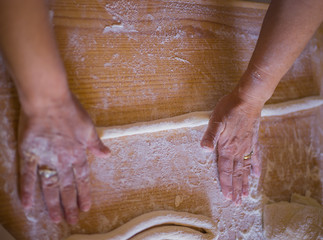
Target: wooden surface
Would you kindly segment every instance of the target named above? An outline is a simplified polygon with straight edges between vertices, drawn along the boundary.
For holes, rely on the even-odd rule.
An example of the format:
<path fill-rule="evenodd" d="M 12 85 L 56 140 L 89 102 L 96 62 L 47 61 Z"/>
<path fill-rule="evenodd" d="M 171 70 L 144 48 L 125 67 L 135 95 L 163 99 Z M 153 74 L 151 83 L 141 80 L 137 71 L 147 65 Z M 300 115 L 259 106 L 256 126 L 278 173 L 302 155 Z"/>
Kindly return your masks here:
<path fill-rule="evenodd" d="M 258 36 L 266 5 L 251 4 L 229 4 L 215 1 L 151 1 L 55 0 L 50 7 L 58 43 L 68 74 L 70 87 L 91 115 L 97 126 L 119 125 L 174 116 L 193 111 L 211 110 L 219 98 L 231 90 L 245 69 Z M 73 232 L 102 232 L 110 230 L 138 215 L 152 210 L 169 209 L 188 211 L 215 217 L 223 217 L 222 228 L 223 239 L 232 239 L 247 231 L 252 218 L 239 214 L 239 209 L 229 204 L 221 211 L 216 204 L 224 204 L 215 178 L 216 166 L 210 156 L 203 155 L 207 161 L 191 169 L 186 168 L 193 160 L 174 153 L 163 166 L 173 166 L 167 174 L 172 174 L 173 183 L 167 184 L 167 178 L 155 178 L 149 174 L 156 171 L 154 164 L 135 173 L 129 166 L 137 167 L 132 159 L 141 158 L 132 147 L 125 152 L 117 146 L 132 142 L 142 142 L 147 151 L 165 151 L 163 147 L 147 148 L 154 143 L 150 136 L 139 136 L 126 139 L 116 139 L 107 142 L 115 153 L 109 162 L 90 157 L 92 176 L 94 206 L 88 214 L 82 214 L 80 224 L 73 228 L 63 223 L 56 226 L 49 221 L 46 210 L 38 192 L 36 206 L 28 213 L 23 212 L 17 196 L 16 134 L 19 106 L 15 89 L 0 61 L 0 169 L 0 222 L 18 239 L 59 239 Z M 292 190 L 302 194 L 309 190 L 317 200 L 322 200 L 322 174 L 318 172 L 322 142 L 322 109 L 316 109 L 280 118 L 263 119 L 260 132 L 260 141 L 264 166 L 259 189 L 255 189 L 255 195 L 259 200 L 256 205 L 263 204 L 263 193 L 275 200 L 287 200 Z M 319 94 L 321 81 L 319 70 L 320 58 L 313 60 L 313 56 L 319 56 L 322 52 L 320 46 L 320 35 L 316 35 L 289 72 L 282 80 L 270 102 L 274 103 Z M 198 154 L 198 140 L 204 129 L 198 128 L 195 136 L 185 131 L 156 133 L 152 135 L 158 139 L 167 138 L 179 148 L 192 145 Z M 128 187 L 129 182 L 138 180 L 137 176 L 143 177 L 141 188 Z M 101 168 L 110 173 L 100 179 L 97 172 Z M 180 196 L 183 201 L 176 208 L 175 197 Z M 233 216 L 236 222 L 233 228 L 227 220 Z M 184 162 L 182 166 L 173 165 L 179 158 Z M 254 207 L 246 200 L 243 207 L 250 208 Z M 241 223 L 249 218 L 247 227 Z M 254 225 L 261 224 L 257 217 Z M 194 161 L 201 161 L 194 156 Z"/>
<path fill-rule="evenodd" d="M 162 209 L 191 212 L 212 217 L 218 223 L 220 239 L 234 239 L 249 234 L 253 234 L 251 239 L 263 239 L 262 232 L 262 210 L 267 198 L 277 201 L 289 199 L 292 193 L 309 194 L 322 203 L 322 176 L 320 170 L 322 160 L 319 152 L 320 146 L 319 138 L 322 127 L 320 115 L 323 109 L 318 107 L 313 109 L 299 112 L 281 117 L 267 117 L 262 119 L 261 123 L 259 141 L 263 166 L 261 177 L 258 182 L 254 177 L 251 181 L 251 191 L 248 197 L 244 198 L 241 206 L 237 206 L 224 199 L 217 180 L 215 155 L 211 153 L 205 153 L 198 144 L 206 127 L 185 128 L 110 139 L 104 142 L 111 147 L 113 153 L 109 159 L 89 158 L 90 163 L 93 205 L 90 212 L 81 214 L 81 219 L 78 225 L 74 227 L 68 226 L 65 222 L 55 226 L 49 219 L 38 189 L 35 205 L 31 211 L 23 212 L 17 196 L 16 179 L 16 167 L 14 161 L 0 167 L 2 173 L 0 199 L 1 204 L 0 219 L 2 224 L 18 239 L 61 239 L 72 233 L 96 233 L 109 231 L 117 227 L 135 217 L 148 212 Z M 9 157 L 13 151 L 11 148 L 1 150 Z"/>
<path fill-rule="evenodd" d="M 77 1 L 55 0 L 52 8 L 54 16 L 53 21 L 58 43 L 68 72 L 71 89 L 80 99 L 98 126 L 117 125 L 140 121 L 148 121 L 200 110 L 208 110 L 215 106 L 217 100 L 232 89 L 247 66 L 259 33 L 265 10 L 260 8 L 251 8 L 223 6 L 215 1 L 128 1 L 124 0 L 112 1 L 77 0 Z M 318 88 L 313 80 L 310 55 L 311 50 L 308 46 L 289 73 L 282 80 L 270 102 L 274 103 L 318 94 Z"/>
<path fill-rule="evenodd" d="M 257 39 L 265 12 L 266 5 L 252 3 L 229 6 L 216 1 L 136 1 L 54 0 L 50 8 L 58 45 L 68 73 L 70 87 L 90 114 L 97 126 L 119 125 L 174 116 L 193 111 L 210 110 L 222 96 L 231 91 L 243 72 L 246 68 Z M 311 59 L 320 39 L 310 43 L 286 76 L 281 81 L 269 103 L 274 103 L 319 94 L 318 82 L 314 80 L 312 69 L 318 64 L 313 64 Z M 11 92 L 16 105 L 16 98 L 14 85 L 2 83 L 1 90 L 4 94 Z M 321 71 L 317 67 L 316 72 Z M 258 8 L 249 7 L 254 5 Z"/>

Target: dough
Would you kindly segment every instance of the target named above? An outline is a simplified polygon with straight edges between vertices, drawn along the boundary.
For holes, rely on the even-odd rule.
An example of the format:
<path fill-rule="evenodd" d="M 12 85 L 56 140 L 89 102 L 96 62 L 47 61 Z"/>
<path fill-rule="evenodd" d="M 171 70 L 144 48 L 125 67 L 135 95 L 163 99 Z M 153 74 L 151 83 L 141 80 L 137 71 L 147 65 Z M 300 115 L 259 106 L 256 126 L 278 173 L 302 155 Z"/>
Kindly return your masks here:
<path fill-rule="evenodd" d="M 97 130 L 101 139 L 109 139 L 138 134 L 151 133 L 160 131 L 176 129 L 188 127 L 195 127 L 204 125 L 208 125 L 209 118 L 212 112 L 210 111 L 203 112 L 195 112 L 186 114 L 179 116 L 152 121 L 146 122 L 141 122 L 122 126 L 104 127 L 98 127 Z M 263 109 L 261 115 L 262 117 L 273 116 L 279 116 L 303 110 L 309 109 L 323 105 L 323 98 L 315 96 L 286 102 L 277 104 L 266 105 Z"/>
<path fill-rule="evenodd" d="M 299 240 L 304 240 L 323 239 L 323 207 L 317 202 L 313 199 L 308 197 L 301 196 L 297 194 L 293 194 L 290 202 L 280 202 L 266 205 L 264 209 L 264 227 L 266 239 L 284 240 L 288 239 Z"/>
<path fill-rule="evenodd" d="M 164 211 L 154 211 L 135 218 L 118 228 L 108 233 L 103 234 L 81 235 L 72 235 L 65 240 L 125 240 L 129 239 L 134 240 L 160 240 L 164 239 L 173 240 L 207 240 L 216 239 L 216 235 L 215 235 L 217 228 L 216 224 L 209 218 L 205 216 L 192 214 L 186 212 Z"/>

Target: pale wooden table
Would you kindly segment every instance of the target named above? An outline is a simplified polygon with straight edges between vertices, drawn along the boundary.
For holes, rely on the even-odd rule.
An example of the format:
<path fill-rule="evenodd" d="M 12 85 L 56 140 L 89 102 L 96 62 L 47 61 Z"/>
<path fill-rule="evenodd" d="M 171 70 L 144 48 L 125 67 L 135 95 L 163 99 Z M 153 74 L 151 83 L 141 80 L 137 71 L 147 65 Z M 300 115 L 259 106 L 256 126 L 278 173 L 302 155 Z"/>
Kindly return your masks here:
<path fill-rule="evenodd" d="M 254 3 L 217 1 L 205 0 L 174 1 L 122 0 L 117 1 L 89 0 L 55 0 L 51 6 L 51 13 L 60 51 L 68 73 L 70 87 L 90 114 L 97 126 L 113 126 L 174 116 L 193 111 L 211 110 L 219 99 L 232 89 L 245 69 L 256 42 L 267 5 Z M 102 200 L 102 205 L 96 205 L 83 219 L 78 226 L 72 228 L 64 223 L 56 226 L 49 221 L 44 206 L 38 204 L 31 215 L 26 216 L 22 210 L 17 195 L 16 136 L 19 106 L 16 91 L 2 65 L 0 73 L 0 212 L 0 223 L 18 239 L 59 239 L 70 232 L 98 232 L 107 231 L 120 225 L 138 214 L 158 208 L 174 209 L 174 199 L 178 193 L 178 187 L 170 189 L 154 188 L 131 192 L 124 190 L 122 198 L 114 198 L 113 192 L 108 192 L 105 184 L 92 178 L 94 189 L 93 198 Z M 292 192 L 304 194 L 309 188 L 317 200 L 322 200 L 322 184 L 301 173 L 308 168 L 316 172 L 320 160 L 317 154 L 319 147 L 317 138 L 321 127 L 322 109 L 315 109 L 280 118 L 263 119 L 260 131 L 260 143 L 262 147 L 264 170 L 260 180 L 262 191 L 274 200 L 287 200 Z M 320 94 L 320 85 L 322 61 L 312 60 L 322 54 L 322 46 L 317 43 L 323 35 L 316 35 L 291 69 L 282 80 L 269 103 L 275 103 Z M 204 204 L 207 199 L 195 194 L 185 194 L 190 200 L 175 210 L 193 210 L 198 204 Z M 281 167 L 268 171 L 268 161 Z M 202 208 L 195 211 L 209 215 L 211 210 Z M 156 199 L 153 206 L 148 206 L 152 197 Z M 289 188 L 281 183 L 291 181 Z M 119 184 L 120 180 L 116 174 L 115 184 Z M 37 200 L 41 203 L 41 197 L 38 192 Z M 90 162 L 99 161 L 90 157 Z M 38 219 L 31 218 L 38 215 Z"/>

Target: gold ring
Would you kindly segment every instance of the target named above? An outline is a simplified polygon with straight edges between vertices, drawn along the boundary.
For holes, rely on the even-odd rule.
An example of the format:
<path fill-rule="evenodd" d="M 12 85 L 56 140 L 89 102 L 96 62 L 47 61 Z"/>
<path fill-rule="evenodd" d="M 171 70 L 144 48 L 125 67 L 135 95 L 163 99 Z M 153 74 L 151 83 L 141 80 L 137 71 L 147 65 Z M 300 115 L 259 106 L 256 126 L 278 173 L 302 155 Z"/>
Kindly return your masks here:
<path fill-rule="evenodd" d="M 252 159 L 251 158 L 252 154 L 253 156 L 253 152 L 252 150 L 249 154 L 244 156 L 244 160 Z"/>
<path fill-rule="evenodd" d="M 47 179 L 57 175 L 57 171 L 55 170 L 50 169 L 46 168 L 42 168 L 44 169 L 39 169 L 38 171 L 41 176 Z"/>

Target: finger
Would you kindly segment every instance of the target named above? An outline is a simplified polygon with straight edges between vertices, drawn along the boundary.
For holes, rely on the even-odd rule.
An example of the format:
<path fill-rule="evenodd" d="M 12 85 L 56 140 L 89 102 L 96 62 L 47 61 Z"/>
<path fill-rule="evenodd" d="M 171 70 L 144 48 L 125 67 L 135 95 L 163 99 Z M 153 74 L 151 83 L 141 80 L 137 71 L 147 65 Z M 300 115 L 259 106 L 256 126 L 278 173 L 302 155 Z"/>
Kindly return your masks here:
<path fill-rule="evenodd" d="M 109 156 L 111 152 L 109 148 L 103 144 L 103 143 L 99 137 L 95 129 L 93 129 L 92 134 L 90 140 L 88 144 L 88 148 L 95 156 L 100 157 L 105 157 Z"/>
<path fill-rule="evenodd" d="M 59 183 L 57 171 L 56 174 L 54 169 L 49 171 L 54 171 L 54 173 L 52 174 L 46 174 L 46 172 L 43 173 L 42 167 L 40 167 L 38 171 L 39 171 L 39 174 L 41 182 L 41 186 L 44 199 L 45 203 L 47 207 L 50 218 L 56 223 L 59 223 L 62 219 L 62 214 L 60 204 L 59 187 Z"/>
<path fill-rule="evenodd" d="M 251 169 L 251 163 L 250 159 L 246 159 L 248 160 L 244 160 L 243 163 L 244 164 L 243 171 L 242 188 L 242 194 L 243 196 L 247 196 L 249 193 L 249 177 Z"/>
<path fill-rule="evenodd" d="M 86 156 L 84 156 L 83 160 L 78 163 L 74 164 L 73 168 L 74 172 L 74 178 L 76 182 L 77 189 L 78 203 L 79 206 L 81 211 L 86 212 L 91 208 L 91 202 L 90 187 L 89 174 L 89 170 L 88 163 L 86 159 Z"/>
<path fill-rule="evenodd" d="M 252 173 L 253 173 L 255 177 L 260 178 L 261 172 L 261 161 L 260 152 L 258 147 L 255 147 L 254 153 L 251 159 L 251 165 Z"/>
<path fill-rule="evenodd" d="M 60 189 L 61 201 L 63 206 L 65 217 L 68 223 L 73 225 L 77 223 L 78 219 L 78 212 L 77 197 L 75 185 L 74 180 L 74 176 L 73 171 L 71 167 L 66 167 L 68 168 L 62 169 L 60 171 Z M 61 161 L 64 162 L 68 162 L 66 161 Z"/>
<path fill-rule="evenodd" d="M 222 192 L 225 197 L 231 200 L 232 200 L 232 183 L 233 165 L 233 161 L 229 158 L 223 155 L 224 156 L 219 155 L 218 162 L 218 167 L 219 179 Z"/>
<path fill-rule="evenodd" d="M 221 122 L 216 121 L 216 119 L 213 115 L 209 121 L 208 126 L 208 127 L 201 141 L 201 142 L 200 146 L 209 151 L 213 151 L 215 148 L 214 143 L 216 144 L 221 134 L 224 129 L 224 124 Z"/>
<path fill-rule="evenodd" d="M 33 196 L 35 189 L 36 182 L 37 176 L 37 158 L 35 155 L 27 153 L 23 153 L 25 154 L 21 154 L 20 171 L 20 196 L 22 204 L 24 208 L 28 209 L 32 206 L 33 202 Z"/>
<path fill-rule="evenodd" d="M 243 163 L 242 159 L 235 159 L 234 162 L 233 179 L 232 178 L 233 186 L 233 197 L 232 199 L 235 203 L 240 204 L 241 204 L 242 191 L 243 179 Z"/>

